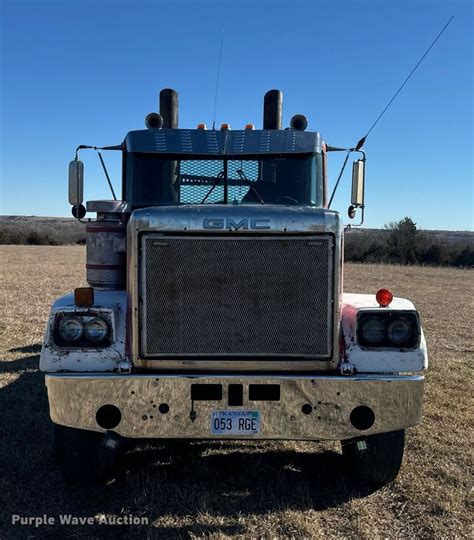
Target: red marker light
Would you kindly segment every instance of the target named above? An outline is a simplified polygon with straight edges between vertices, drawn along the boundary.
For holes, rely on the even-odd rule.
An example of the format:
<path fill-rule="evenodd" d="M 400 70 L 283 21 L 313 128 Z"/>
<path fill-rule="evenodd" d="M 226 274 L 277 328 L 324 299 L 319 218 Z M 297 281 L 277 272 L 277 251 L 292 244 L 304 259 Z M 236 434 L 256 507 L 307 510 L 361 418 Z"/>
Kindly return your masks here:
<path fill-rule="evenodd" d="M 376 299 L 380 306 L 381 307 L 388 307 L 392 301 L 393 299 L 393 295 L 391 291 L 387 289 L 380 289 L 376 294 Z"/>

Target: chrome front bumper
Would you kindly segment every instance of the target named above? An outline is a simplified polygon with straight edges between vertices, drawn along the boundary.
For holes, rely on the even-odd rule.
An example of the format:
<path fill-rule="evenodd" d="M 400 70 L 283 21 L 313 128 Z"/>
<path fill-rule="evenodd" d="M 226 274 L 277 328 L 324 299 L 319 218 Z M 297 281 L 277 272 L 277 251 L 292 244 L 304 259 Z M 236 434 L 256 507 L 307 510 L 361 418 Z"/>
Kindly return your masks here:
<path fill-rule="evenodd" d="M 326 440 L 342 440 L 363 435 L 403 429 L 420 423 L 423 393 L 424 376 L 288 376 L 172 375 L 132 374 L 46 374 L 51 420 L 58 424 L 83 429 L 103 432 L 96 419 L 97 410 L 104 405 L 113 405 L 120 409 L 121 419 L 113 431 L 125 437 L 140 438 L 187 438 L 200 439 L 219 438 L 209 432 L 211 411 L 230 409 L 259 410 L 261 417 L 261 433 L 248 437 L 254 439 Z M 280 385 L 280 396 L 278 401 L 249 401 L 249 385 Z M 191 400 L 191 385 L 222 385 L 222 400 Z M 368 407 L 373 411 L 375 419 L 371 428 L 361 430 L 351 424 L 351 411 L 360 406 Z M 243 401 L 241 406 L 228 406 L 228 384 L 243 385 Z M 243 438 L 227 436 L 223 438 Z"/>

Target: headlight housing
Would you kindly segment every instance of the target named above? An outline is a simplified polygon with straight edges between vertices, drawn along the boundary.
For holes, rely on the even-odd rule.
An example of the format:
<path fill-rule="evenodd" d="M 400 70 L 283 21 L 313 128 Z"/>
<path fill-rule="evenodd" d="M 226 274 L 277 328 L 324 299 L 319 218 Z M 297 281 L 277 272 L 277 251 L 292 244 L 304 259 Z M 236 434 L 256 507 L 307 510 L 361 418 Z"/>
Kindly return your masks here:
<path fill-rule="evenodd" d="M 382 347 L 405 349 L 418 347 L 420 340 L 420 326 L 418 313 L 411 311 L 361 311 L 358 316 L 357 325 L 357 340 L 360 346 L 367 348 Z"/>
<path fill-rule="evenodd" d="M 61 347 L 85 348 L 90 347 L 105 347 L 111 345 L 111 326 L 108 318 L 102 314 L 89 313 L 60 313 L 56 315 L 53 333 L 55 344 Z"/>

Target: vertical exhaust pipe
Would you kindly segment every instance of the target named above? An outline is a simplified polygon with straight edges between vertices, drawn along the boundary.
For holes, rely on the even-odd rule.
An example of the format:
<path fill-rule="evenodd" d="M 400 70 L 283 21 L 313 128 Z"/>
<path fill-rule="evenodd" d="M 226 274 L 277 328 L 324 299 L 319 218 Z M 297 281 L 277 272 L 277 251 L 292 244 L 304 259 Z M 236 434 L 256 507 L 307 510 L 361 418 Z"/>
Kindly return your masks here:
<path fill-rule="evenodd" d="M 282 107 L 283 95 L 281 91 L 277 90 L 270 90 L 265 94 L 264 99 L 263 124 L 263 129 L 274 130 L 282 130 Z"/>
<path fill-rule="evenodd" d="M 163 119 L 163 128 L 170 128 L 174 129 L 178 128 L 178 95 L 176 91 L 172 89 L 161 89 L 159 97 L 160 114 Z M 167 160 L 161 164 L 162 169 L 161 174 L 162 179 L 161 188 L 163 191 L 162 200 L 171 204 L 177 204 L 179 196 L 179 185 L 177 181 L 177 161 L 171 161 Z"/>
<path fill-rule="evenodd" d="M 159 99 L 160 113 L 163 119 L 163 128 L 178 128 L 178 95 L 176 91 L 172 89 L 164 89 L 160 91 Z"/>

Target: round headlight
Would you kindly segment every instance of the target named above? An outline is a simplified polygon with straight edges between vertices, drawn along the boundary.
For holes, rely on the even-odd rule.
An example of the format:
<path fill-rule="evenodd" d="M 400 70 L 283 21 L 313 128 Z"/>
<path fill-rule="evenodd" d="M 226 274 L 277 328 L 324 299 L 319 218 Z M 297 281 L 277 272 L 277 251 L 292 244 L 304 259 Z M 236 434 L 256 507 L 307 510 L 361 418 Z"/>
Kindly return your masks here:
<path fill-rule="evenodd" d="M 392 321 L 388 326 L 387 334 L 391 342 L 397 345 L 401 345 L 409 340 L 411 336 L 411 327 L 409 323 L 406 319 L 399 318 Z"/>
<path fill-rule="evenodd" d="M 84 329 L 85 337 L 90 341 L 96 343 L 103 341 L 107 337 L 108 331 L 108 325 L 102 318 L 96 317 L 87 322 Z"/>
<path fill-rule="evenodd" d="M 385 335 L 385 326 L 383 321 L 379 318 L 368 318 L 363 324 L 361 331 L 362 338 L 369 344 L 376 344 L 380 342 L 384 339 Z"/>
<path fill-rule="evenodd" d="M 59 327 L 59 334 L 62 340 L 69 343 L 76 342 L 82 337 L 83 331 L 83 325 L 80 318 L 74 317 L 63 317 L 60 322 Z"/>

